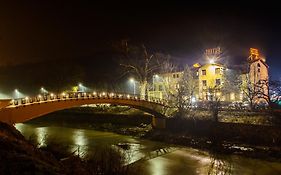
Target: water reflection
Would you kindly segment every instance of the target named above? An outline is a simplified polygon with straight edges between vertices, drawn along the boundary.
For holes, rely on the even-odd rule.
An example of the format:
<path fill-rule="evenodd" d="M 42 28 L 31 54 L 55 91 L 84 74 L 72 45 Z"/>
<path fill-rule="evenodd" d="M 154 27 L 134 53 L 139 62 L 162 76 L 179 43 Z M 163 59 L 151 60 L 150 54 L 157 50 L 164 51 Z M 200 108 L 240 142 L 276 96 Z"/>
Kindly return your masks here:
<path fill-rule="evenodd" d="M 75 152 L 75 154 L 81 157 L 82 157 L 86 156 L 89 151 L 87 148 L 88 143 L 88 139 L 85 135 L 85 132 L 86 131 L 77 129 L 73 131 L 72 137 L 74 145 L 72 147 L 71 152 Z"/>
<path fill-rule="evenodd" d="M 35 131 L 35 136 L 37 136 L 37 140 L 38 146 L 46 146 L 47 142 L 48 127 L 38 127 L 40 128 L 36 128 Z"/>
<path fill-rule="evenodd" d="M 252 175 L 256 174 L 263 175 L 281 175 L 281 162 L 271 162 L 237 156 L 226 156 L 209 154 L 203 151 L 187 148 L 176 147 L 175 150 L 169 150 L 170 146 L 162 143 L 139 139 L 128 136 L 120 135 L 108 132 L 103 132 L 91 130 L 59 127 L 45 127 L 33 125 L 21 124 L 16 124 L 16 128 L 27 138 L 33 135 L 41 146 L 49 143 L 47 141 L 54 140 L 61 144 L 70 146 L 72 152 L 75 152 L 81 156 L 88 154 L 97 146 L 103 145 L 112 146 L 122 151 L 125 155 L 128 163 L 135 162 L 141 158 L 148 157 L 145 161 L 140 161 L 138 162 L 141 167 L 141 171 L 143 175 L 148 175 L 152 174 L 161 175 L 165 174 L 178 175 L 187 174 L 192 175 L 221 174 L 219 175 L 230 174 L 239 174 Z"/>
<path fill-rule="evenodd" d="M 23 134 L 27 139 L 35 142 L 39 146 L 43 146 L 47 144 L 47 140 L 48 140 L 47 136 L 49 132 L 48 129 L 48 127 L 35 127 L 30 125 L 19 123 L 20 124 L 15 124 L 15 128 L 21 132 L 21 133 L 25 133 L 27 134 Z"/>
<path fill-rule="evenodd" d="M 222 159 L 222 158 L 218 156 L 214 156 L 211 160 L 208 172 L 208 175 L 231 175 L 232 173 L 232 166 L 231 159 L 227 158 Z"/>

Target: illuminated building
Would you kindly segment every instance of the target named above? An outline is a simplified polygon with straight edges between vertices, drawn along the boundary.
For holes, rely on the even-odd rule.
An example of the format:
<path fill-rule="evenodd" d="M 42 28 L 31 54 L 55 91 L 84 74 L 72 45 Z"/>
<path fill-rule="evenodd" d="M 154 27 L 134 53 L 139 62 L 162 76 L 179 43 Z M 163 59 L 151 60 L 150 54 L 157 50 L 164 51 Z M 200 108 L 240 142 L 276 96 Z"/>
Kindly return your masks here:
<path fill-rule="evenodd" d="M 153 76 L 153 80 L 151 89 L 148 91 L 148 95 L 150 98 L 154 98 L 163 99 L 167 98 L 168 94 L 169 93 L 173 93 L 173 92 L 176 88 L 177 85 L 178 87 L 178 82 L 182 76 L 183 74 L 183 72 L 172 72 L 170 73 L 166 73 L 159 75 L 158 74 L 154 75 Z"/>
<path fill-rule="evenodd" d="M 250 56 L 248 60 L 248 69 L 246 70 L 242 69 L 240 65 L 240 68 L 228 67 L 219 61 L 221 53 L 220 47 L 212 49 L 207 49 L 204 56 L 207 61 L 202 65 L 198 63 L 195 63 L 192 68 L 194 82 L 198 83 L 194 92 L 194 96 L 192 99 L 200 101 L 206 101 L 219 99 L 220 101 L 231 102 L 239 102 L 246 101 L 247 97 L 246 95 L 249 90 L 247 87 L 250 85 L 256 87 L 258 84 L 260 89 L 255 88 L 255 90 L 261 90 L 267 93 L 268 87 L 264 85 L 260 85 L 258 83 L 264 82 L 268 82 L 268 67 L 265 62 L 265 58 L 261 57 L 260 56 L 257 49 L 250 48 Z M 179 72 L 171 72 L 159 74 L 153 76 L 152 86 L 148 92 L 148 96 L 163 99 L 167 98 L 169 93 L 174 93 L 178 85 L 179 87 L 179 82 L 184 74 L 184 70 Z M 259 103 L 263 100 L 258 95 L 255 100 L 255 103 Z"/>
<path fill-rule="evenodd" d="M 248 74 L 251 87 L 255 92 L 256 93 L 258 94 L 255 100 L 255 103 L 266 103 L 266 100 L 263 98 L 259 98 L 259 92 L 261 92 L 262 93 L 264 97 L 268 97 L 268 91 L 269 93 L 268 84 L 268 66 L 264 57 L 261 57 L 258 50 L 253 48 L 250 48 L 250 55 L 248 60 L 249 64 L 249 74 Z"/>

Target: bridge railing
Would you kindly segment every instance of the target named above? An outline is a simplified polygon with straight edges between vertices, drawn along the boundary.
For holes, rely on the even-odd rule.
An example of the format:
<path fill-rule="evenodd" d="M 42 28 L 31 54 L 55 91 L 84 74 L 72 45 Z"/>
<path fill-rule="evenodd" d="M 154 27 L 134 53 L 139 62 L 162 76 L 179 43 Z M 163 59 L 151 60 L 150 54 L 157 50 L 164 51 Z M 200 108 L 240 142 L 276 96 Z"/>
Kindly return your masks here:
<path fill-rule="evenodd" d="M 100 98 L 107 99 L 121 99 L 132 100 L 145 101 L 159 104 L 163 105 L 167 105 L 167 101 L 162 99 L 151 97 L 145 97 L 140 95 L 123 93 L 107 92 L 71 92 L 67 93 L 63 93 L 57 94 L 52 93 L 46 94 L 40 94 L 34 97 L 28 97 L 15 99 L 11 100 L 11 105 L 14 106 L 24 105 L 36 103 L 42 103 L 50 101 L 70 100 L 75 99 L 102 99 Z"/>

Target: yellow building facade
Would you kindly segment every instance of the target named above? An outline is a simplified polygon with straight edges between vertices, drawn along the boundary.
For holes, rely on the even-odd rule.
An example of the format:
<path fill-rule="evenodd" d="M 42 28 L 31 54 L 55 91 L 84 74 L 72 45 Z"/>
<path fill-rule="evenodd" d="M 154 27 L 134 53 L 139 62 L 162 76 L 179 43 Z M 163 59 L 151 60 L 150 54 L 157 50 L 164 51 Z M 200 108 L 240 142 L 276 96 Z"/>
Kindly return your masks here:
<path fill-rule="evenodd" d="M 250 51 L 250 56 L 248 60 L 248 70 L 238 71 L 226 67 L 224 64 L 218 63 L 214 60 L 208 60 L 208 63 L 202 65 L 196 62 L 193 66 L 193 75 L 194 81 L 198 83 L 197 88 L 194 93 L 192 98 L 197 101 L 203 101 L 218 100 L 228 102 L 242 102 L 247 100 L 247 91 L 246 87 L 248 86 L 249 82 L 255 85 L 264 80 L 268 81 L 268 67 L 266 63 L 264 58 L 259 57 L 259 55 L 252 55 L 252 48 Z M 148 96 L 151 98 L 158 98 L 163 99 L 167 98 L 169 93 L 173 92 L 173 86 L 175 90 L 184 73 L 183 71 L 179 72 L 172 72 L 161 74 L 154 75 L 152 85 L 148 92 Z M 234 73 L 238 74 L 235 80 L 230 79 L 229 77 L 233 76 Z M 263 86 L 265 92 L 268 91 L 267 87 Z M 239 82 L 234 85 L 234 81 L 239 81 Z"/>
<path fill-rule="evenodd" d="M 223 83 L 223 76 L 225 68 L 223 65 L 214 63 L 208 63 L 210 64 L 206 64 L 199 68 L 198 72 L 199 86 L 199 100 L 211 100 L 216 97 L 220 97 L 221 95 L 220 88 L 222 87 Z"/>

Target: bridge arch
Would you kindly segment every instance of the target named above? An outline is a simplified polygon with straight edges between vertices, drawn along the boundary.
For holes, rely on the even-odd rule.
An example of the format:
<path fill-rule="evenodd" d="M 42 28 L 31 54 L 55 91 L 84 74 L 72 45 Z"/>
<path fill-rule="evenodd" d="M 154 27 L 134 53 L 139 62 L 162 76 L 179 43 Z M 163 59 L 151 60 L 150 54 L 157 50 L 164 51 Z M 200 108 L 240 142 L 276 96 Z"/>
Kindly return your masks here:
<path fill-rule="evenodd" d="M 133 108 L 138 109 L 151 114 L 156 117 L 160 118 L 164 118 L 166 116 L 161 113 L 165 107 L 165 106 L 162 102 L 154 100 L 144 100 L 137 96 L 123 95 L 112 95 L 108 94 L 100 95 L 90 95 L 86 94 L 78 94 L 72 96 L 68 95 L 62 94 L 55 96 L 48 96 L 38 100 L 37 96 L 36 98 L 21 99 L 16 101 L 12 101 L 12 104 L 4 108 L 0 109 L 0 121 L 12 124 L 24 122 L 53 112 L 61 110 L 80 106 L 88 104 L 112 104 L 117 105 L 128 106 Z"/>

